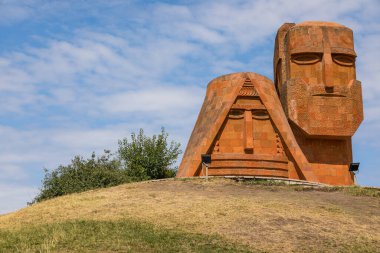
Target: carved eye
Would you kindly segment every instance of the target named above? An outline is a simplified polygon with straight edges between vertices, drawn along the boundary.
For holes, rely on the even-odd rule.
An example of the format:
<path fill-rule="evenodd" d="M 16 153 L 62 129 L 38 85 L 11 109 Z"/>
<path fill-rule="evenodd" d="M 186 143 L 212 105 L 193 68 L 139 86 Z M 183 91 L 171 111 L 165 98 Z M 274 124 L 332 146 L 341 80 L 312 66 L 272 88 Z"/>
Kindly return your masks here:
<path fill-rule="evenodd" d="M 269 119 L 269 115 L 267 111 L 265 110 L 254 110 L 252 113 L 253 118 L 256 119 Z"/>
<path fill-rule="evenodd" d="M 294 54 L 291 59 L 294 63 L 302 65 L 311 64 L 313 64 L 321 60 L 321 54 L 313 53 L 304 53 L 300 54 Z"/>
<path fill-rule="evenodd" d="M 332 57 L 334 61 L 335 62 L 340 65 L 347 66 L 354 66 L 355 62 L 355 56 L 342 54 L 333 54 Z"/>
<path fill-rule="evenodd" d="M 235 109 L 231 109 L 233 110 L 230 110 L 229 114 L 229 118 L 237 119 L 245 117 L 244 116 L 244 110 Z"/>

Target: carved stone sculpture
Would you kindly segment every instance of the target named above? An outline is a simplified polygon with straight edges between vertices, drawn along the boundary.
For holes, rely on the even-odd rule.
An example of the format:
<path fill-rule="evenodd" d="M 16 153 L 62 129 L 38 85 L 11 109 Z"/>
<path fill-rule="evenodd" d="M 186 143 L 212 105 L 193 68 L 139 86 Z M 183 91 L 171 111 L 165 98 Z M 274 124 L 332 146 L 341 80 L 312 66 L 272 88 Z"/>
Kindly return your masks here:
<path fill-rule="evenodd" d="M 306 22 L 299 24 L 284 24 L 278 31 L 275 43 L 274 63 L 275 85 L 268 79 L 258 74 L 246 72 L 227 75 L 215 79 L 209 83 L 205 99 L 190 139 L 178 172 L 177 177 L 187 177 L 205 175 L 201 163 L 201 154 L 211 154 L 212 160 L 208 172 L 211 176 L 258 176 L 297 179 L 339 185 L 349 185 L 354 183 L 352 172 L 347 171 L 352 158 L 351 138 L 363 119 L 361 85 L 355 75 L 355 55 L 352 31 L 348 28 L 335 23 L 321 22 Z"/>
<path fill-rule="evenodd" d="M 275 44 L 274 65 L 275 85 L 291 127 L 298 143 L 318 178 L 319 182 L 337 185 L 348 185 L 353 184 L 353 174 L 348 171 L 348 167 L 352 160 L 352 149 L 351 138 L 363 120 L 363 113 L 361 87 L 360 82 L 356 80 L 355 54 L 352 30 L 340 24 L 327 22 L 306 22 L 299 24 L 284 24 L 278 31 Z"/>

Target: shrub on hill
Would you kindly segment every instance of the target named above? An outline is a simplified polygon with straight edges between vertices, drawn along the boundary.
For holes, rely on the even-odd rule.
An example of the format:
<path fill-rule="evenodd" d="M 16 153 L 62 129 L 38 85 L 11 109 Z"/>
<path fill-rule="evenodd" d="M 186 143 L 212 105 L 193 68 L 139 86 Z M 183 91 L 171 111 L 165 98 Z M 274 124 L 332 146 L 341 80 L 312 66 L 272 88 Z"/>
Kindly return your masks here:
<path fill-rule="evenodd" d="M 90 159 L 84 159 L 80 156 L 75 156 L 69 165 L 61 165 L 56 169 L 49 171 L 45 168 L 45 174 L 40 192 L 31 203 L 39 202 L 48 199 L 72 193 L 93 189 L 114 186 L 128 182 L 163 178 L 174 177 L 176 172 L 174 165 L 181 151 L 179 148 L 180 144 L 173 141 L 169 144 L 167 139 L 168 135 L 162 127 L 161 133 L 152 137 L 145 136 L 141 128 L 139 134 L 131 133 L 131 142 L 126 138 L 119 141 L 119 149 L 117 154 L 112 154 L 109 150 L 105 150 L 103 155 L 97 158 L 94 152 Z"/>
<path fill-rule="evenodd" d="M 129 176 L 137 180 L 154 179 L 166 178 L 175 176 L 177 168 L 172 167 L 175 163 L 178 157 L 181 152 L 180 148 L 180 144 L 173 141 L 169 144 L 167 139 L 168 135 L 162 127 L 160 134 L 149 137 L 145 136 L 143 129 L 140 129 L 139 134 L 131 133 L 131 141 L 125 138 L 119 142 L 119 155 L 123 166 L 128 173 Z"/>
<path fill-rule="evenodd" d="M 91 158 L 86 160 L 79 156 L 75 156 L 70 165 L 65 166 L 61 165 L 56 169 L 49 172 L 46 168 L 44 178 L 42 182 L 43 184 L 42 188 L 39 193 L 31 203 L 76 192 L 80 192 L 92 189 L 113 186 L 131 181 L 125 170 L 120 169 L 120 161 L 114 157 L 107 149 L 102 156 L 96 157 L 95 153 L 92 154 Z"/>

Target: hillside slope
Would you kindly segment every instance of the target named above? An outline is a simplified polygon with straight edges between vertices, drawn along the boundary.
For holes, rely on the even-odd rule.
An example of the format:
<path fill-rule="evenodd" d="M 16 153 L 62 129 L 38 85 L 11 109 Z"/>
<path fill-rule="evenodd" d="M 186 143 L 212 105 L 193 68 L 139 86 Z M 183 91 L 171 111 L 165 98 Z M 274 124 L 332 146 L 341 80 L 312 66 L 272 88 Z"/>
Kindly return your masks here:
<path fill-rule="evenodd" d="M 355 196 L 347 191 L 332 191 L 328 189 L 315 190 L 299 186 L 257 185 L 224 179 L 213 179 L 208 181 L 200 179 L 176 180 L 155 181 L 127 184 L 114 187 L 65 196 L 43 202 L 0 217 L 0 252 L 15 249 L 70 252 L 79 251 L 131 251 L 160 252 L 179 251 L 206 251 L 301 252 L 380 252 L 380 200 L 378 192 L 370 196 Z M 146 245 L 135 238 L 150 234 L 156 239 L 143 239 Z M 86 245 L 82 245 L 73 243 L 80 236 L 85 237 Z M 104 228 L 100 233 L 90 234 L 97 229 L 100 222 Z M 119 227 L 129 231 L 127 235 L 121 233 L 117 238 Z M 30 238 L 36 233 L 40 233 L 44 240 Z M 107 244 L 114 245 L 117 240 L 119 247 L 109 248 Z M 148 244 L 152 241 L 161 245 L 152 247 Z M 117 237 L 107 239 L 107 232 Z M 52 237 L 52 231 L 62 231 Z M 80 230 L 81 226 L 88 228 L 86 232 Z M 130 232 L 141 231 L 137 236 Z M 90 235 L 93 241 L 87 241 Z M 66 239 L 71 243 L 63 243 Z"/>

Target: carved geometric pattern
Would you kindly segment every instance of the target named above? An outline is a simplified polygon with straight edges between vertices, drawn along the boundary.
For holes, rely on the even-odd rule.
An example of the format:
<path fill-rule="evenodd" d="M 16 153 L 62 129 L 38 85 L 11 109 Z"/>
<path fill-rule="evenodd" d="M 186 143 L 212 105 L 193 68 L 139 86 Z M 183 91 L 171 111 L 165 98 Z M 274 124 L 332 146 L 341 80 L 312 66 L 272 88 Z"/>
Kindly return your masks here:
<path fill-rule="evenodd" d="M 243 86 L 239 92 L 239 96 L 259 96 L 257 91 L 252 85 L 251 87 L 247 86 Z"/>
<path fill-rule="evenodd" d="M 250 79 L 248 78 L 246 78 L 244 83 L 243 86 L 244 87 L 249 86 L 253 86 L 253 85 Z"/>

